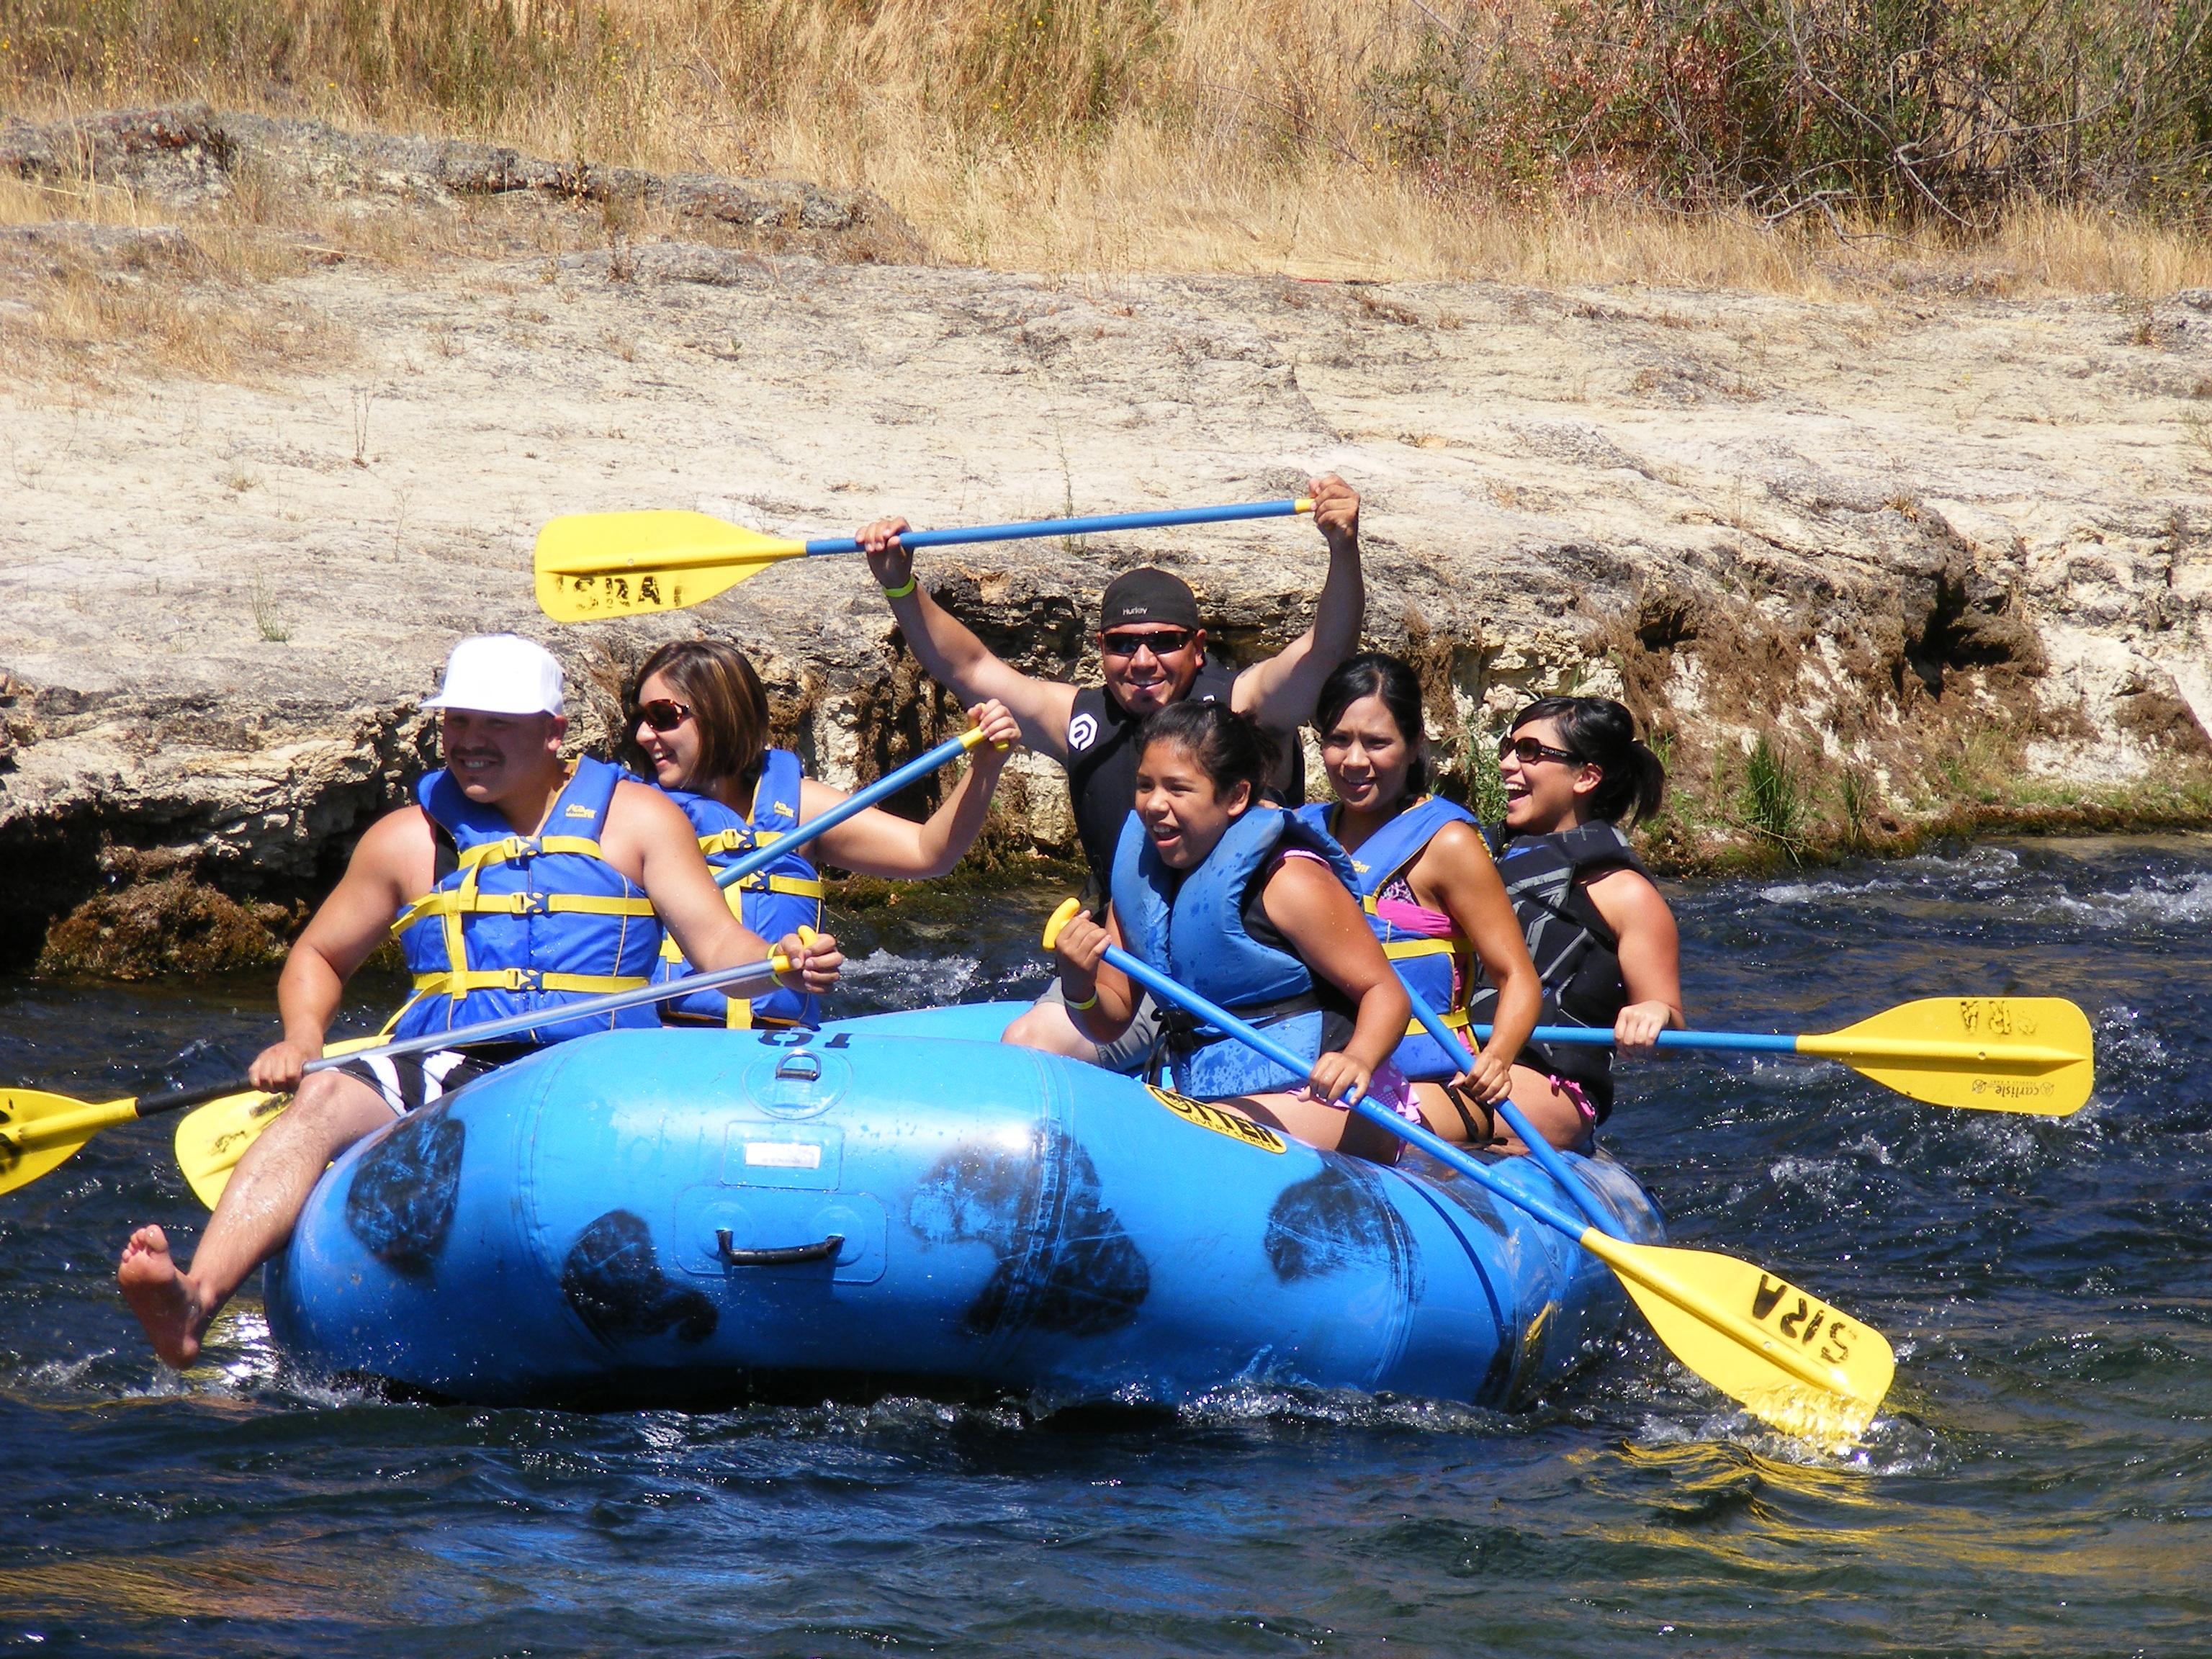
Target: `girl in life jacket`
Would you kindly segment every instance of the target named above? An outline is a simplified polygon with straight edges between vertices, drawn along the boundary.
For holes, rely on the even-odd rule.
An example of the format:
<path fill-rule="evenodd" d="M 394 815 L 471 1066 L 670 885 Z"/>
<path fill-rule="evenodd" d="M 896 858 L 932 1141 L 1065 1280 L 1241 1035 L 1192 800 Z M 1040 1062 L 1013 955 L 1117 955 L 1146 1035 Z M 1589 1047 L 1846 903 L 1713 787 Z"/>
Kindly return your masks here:
<path fill-rule="evenodd" d="M 1636 736 L 1632 715 L 1618 702 L 1595 697 L 1553 697 L 1533 702 L 1517 714 L 1500 744 L 1499 772 L 1506 800 L 1504 821 L 1493 834 L 1498 867 L 1545 992 L 1541 1023 L 1612 1028 L 1614 1048 L 1529 1044 L 1514 1069 L 1510 1097 L 1556 1141 L 1562 1126 L 1581 1125 L 1573 1144 L 1586 1146 L 1613 1106 L 1612 1055 L 1650 1053 L 1662 1030 L 1683 1026 L 1677 925 L 1620 828 L 1656 809 L 1665 785 L 1662 763 Z M 1469 1000 L 1474 1022 L 1488 1023 L 1498 1003 L 1486 985 Z"/>
<path fill-rule="evenodd" d="M 1450 1138 L 1488 1146 L 1500 1136 L 1492 1106 L 1510 1091 L 1513 1063 L 1538 1016 L 1541 991 L 1520 926 L 1474 814 L 1426 791 L 1427 757 L 1419 679 L 1410 665 L 1384 653 L 1367 653 L 1351 659 L 1329 675 L 1319 692 L 1315 725 L 1321 736 L 1321 755 L 1338 803 L 1302 807 L 1300 819 L 1333 836 L 1351 858 L 1354 892 L 1385 954 L 1406 984 L 1456 1030 L 1467 1025 L 1465 1004 L 1478 963 L 1486 984 L 1495 988 L 1490 1036 L 1475 1054 L 1441 1047 L 1417 1021 L 1409 1024 L 1390 1060 L 1415 1085 L 1425 1116 Z M 1581 1137 L 1577 1119 L 1545 1130 L 1562 1146 Z M 1524 1151 L 1509 1133 L 1499 1145 Z"/>
<path fill-rule="evenodd" d="M 847 793 L 805 776 L 793 752 L 769 746 L 769 709 L 758 678 L 744 654 L 722 641 L 683 641 L 664 645 L 646 659 L 630 689 L 631 733 L 653 778 L 690 817 L 710 866 L 721 870 L 840 805 Z M 993 700 L 968 711 L 989 740 L 974 750 L 966 774 L 926 823 L 869 808 L 823 832 L 807 848 L 826 863 L 878 878 L 925 879 L 944 875 L 959 861 L 977 836 L 1019 727 L 1004 706 Z M 726 889 L 730 905 L 749 928 L 775 939 L 820 923 L 823 885 L 813 859 L 794 849 Z M 705 991 L 664 1005 L 665 1023 L 738 1027 L 818 1024 L 818 999 L 780 988 L 750 1000 Z M 655 981 L 665 983 L 693 971 L 671 940 L 665 944 Z"/>
<path fill-rule="evenodd" d="M 1276 762 L 1273 739 L 1224 704 L 1182 702 L 1151 714 L 1140 736 L 1134 810 L 1124 823 L 1115 853 L 1111 898 L 1103 924 L 1080 915 L 1060 931 L 1055 949 L 1068 1012 L 1095 1042 L 1113 1042 L 1130 1023 L 1138 998 L 1127 978 L 1102 961 L 1113 943 L 1256 1026 L 1307 1062 L 1304 1074 L 1291 1073 L 1188 1015 L 1167 1018 L 1153 1066 L 1177 1092 L 1212 1101 L 1317 1146 L 1392 1162 L 1401 1142 L 1332 1102 L 1366 1092 L 1419 1121 L 1409 1085 L 1387 1062 L 1406 1027 L 1409 1004 L 1350 890 L 1351 864 L 1328 837 L 1258 797 Z"/>

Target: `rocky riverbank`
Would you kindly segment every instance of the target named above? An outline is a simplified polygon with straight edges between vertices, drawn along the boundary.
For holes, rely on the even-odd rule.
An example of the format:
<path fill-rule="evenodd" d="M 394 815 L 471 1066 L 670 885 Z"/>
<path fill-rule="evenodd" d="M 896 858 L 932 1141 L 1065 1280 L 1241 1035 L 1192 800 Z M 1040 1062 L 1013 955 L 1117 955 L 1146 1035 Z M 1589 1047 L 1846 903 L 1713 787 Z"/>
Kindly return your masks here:
<path fill-rule="evenodd" d="M 935 263 L 879 204 L 784 184 L 629 173 L 189 109 L 0 131 L 0 173 L 21 184 L 0 245 L 0 954 L 122 973 L 220 966 L 267 951 L 427 756 L 417 702 L 459 633 L 513 627 L 551 644 L 581 684 L 580 738 L 602 743 L 626 667 L 670 633 L 711 631 L 757 653 L 789 741 L 833 781 L 872 776 L 957 717 L 921 680 L 857 560 L 789 565 L 653 626 L 554 627 L 530 603 L 528 545 L 558 512 L 695 506 L 779 532 L 835 533 L 886 509 L 940 524 L 1278 496 L 1332 469 L 1365 493 L 1370 638 L 1424 663 L 1448 774 L 1473 779 L 1498 720 L 1527 695 L 1570 687 L 1623 695 L 1652 726 L 1678 785 L 1650 843 L 1675 866 L 1905 844 L 1936 828 L 2205 821 L 2212 789 L 2212 292 L 2188 291 L 2148 307 L 2098 299 L 2016 301 L 1905 288 L 1831 304 L 1737 294 L 1139 276 L 1018 277 Z M 1010 544 L 929 558 L 924 578 L 1006 654 L 1039 672 L 1086 673 L 1090 604 L 1113 570 L 1157 559 L 1188 574 L 1231 657 L 1265 651 L 1304 627 L 1324 560 L 1310 527 L 1279 522 L 1081 544 Z M 1054 769 L 1032 762 L 1010 773 L 994 855 L 1069 841 Z"/>

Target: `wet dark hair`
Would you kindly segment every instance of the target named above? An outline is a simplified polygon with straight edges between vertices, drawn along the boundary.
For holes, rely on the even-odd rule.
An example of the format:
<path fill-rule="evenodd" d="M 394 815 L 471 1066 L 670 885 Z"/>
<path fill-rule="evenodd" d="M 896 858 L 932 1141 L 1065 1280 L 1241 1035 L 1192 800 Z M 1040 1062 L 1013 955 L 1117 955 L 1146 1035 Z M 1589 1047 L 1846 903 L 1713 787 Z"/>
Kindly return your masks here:
<path fill-rule="evenodd" d="M 624 750 L 636 765 L 644 759 L 636 740 L 640 690 L 645 681 L 658 674 L 670 682 L 678 700 L 691 709 L 701 742 L 696 773 L 689 787 L 707 793 L 720 779 L 746 777 L 758 766 L 770 732 L 769 709 L 764 691 L 749 659 L 734 647 L 720 641 L 690 640 L 668 642 L 648 656 L 626 688 Z M 653 775 L 649 763 L 638 768 L 648 779 Z"/>
<path fill-rule="evenodd" d="M 1566 748 L 1580 761 L 1600 769 L 1603 778 L 1589 799 L 1588 812 L 1593 818 L 1632 823 L 1656 811 L 1663 795 L 1666 771 L 1656 755 L 1637 737 L 1634 718 L 1624 705 L 1612 699 L 1583 696 L 1542 698 L 1521 708 L 1507 728 L 1509 734 L 1537 720 L 1556 721 Z"/>
<path fill-rule="evenodd" d="M 1382 700 L 1413 752 L 1405 787 L 1409 799 L 1425 793 L 1428 779 L 1427 762 L 1420 751 L 1425 742 L 1422 690 L 1417 671 L 1402 659 L 1383 652 L 1366 652 L 1350 658 L 1327 678 L 1319 691 L 1314 727 L 1323 740 L 1352 703 L 1372 696 Z"/>
<path fill-rule="evenodd" d="M 1161 708 L 1147 718 L 1140 732 L 1139 757 L 1158 742 L 1170 742 L 1185 750 L 1211 782 L 1218 799 L 1241 781 L 1250 784 L 1250 804 L 1257 805 L 1281 757 L 1278 741 L 1249 717 L 1231 709 L 1224 702 L 1185 700 Z"/>

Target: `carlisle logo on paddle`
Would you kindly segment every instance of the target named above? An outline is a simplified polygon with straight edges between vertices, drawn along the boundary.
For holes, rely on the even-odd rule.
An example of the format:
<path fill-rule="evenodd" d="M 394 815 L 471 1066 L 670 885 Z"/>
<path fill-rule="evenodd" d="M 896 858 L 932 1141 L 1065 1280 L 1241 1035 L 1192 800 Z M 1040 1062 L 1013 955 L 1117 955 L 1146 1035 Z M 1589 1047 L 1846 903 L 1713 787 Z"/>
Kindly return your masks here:
<path fill-rule="evenodd" d="M 1273 1154 L 1281 1154 L 1286 1150 L 1286 1142 L 1271 1129 L 1236 1115 L 1149 1084 L 1146 1088 L 1154 1098 L 1188 1122 Z"/>

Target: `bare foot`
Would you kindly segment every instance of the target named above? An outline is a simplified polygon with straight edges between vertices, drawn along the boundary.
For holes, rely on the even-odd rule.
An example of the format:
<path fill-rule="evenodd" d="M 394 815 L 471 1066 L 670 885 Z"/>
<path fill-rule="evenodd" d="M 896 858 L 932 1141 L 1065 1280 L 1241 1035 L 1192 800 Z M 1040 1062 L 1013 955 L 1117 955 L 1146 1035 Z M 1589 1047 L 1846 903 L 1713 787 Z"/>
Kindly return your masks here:
<path fill-rule="evenodd" d="M 181 1370 L 195 1359 L 200 1349 L 199 1337 L 208 1322 L 188 1279 L 175 1267 L 163 1230 L 156 1224 L 136 1231 L 126 1245 L 118 1266 L 118 1285 L 163 1363 Z"/>

